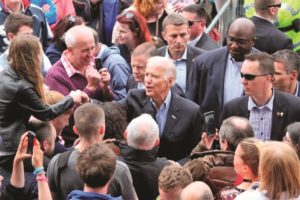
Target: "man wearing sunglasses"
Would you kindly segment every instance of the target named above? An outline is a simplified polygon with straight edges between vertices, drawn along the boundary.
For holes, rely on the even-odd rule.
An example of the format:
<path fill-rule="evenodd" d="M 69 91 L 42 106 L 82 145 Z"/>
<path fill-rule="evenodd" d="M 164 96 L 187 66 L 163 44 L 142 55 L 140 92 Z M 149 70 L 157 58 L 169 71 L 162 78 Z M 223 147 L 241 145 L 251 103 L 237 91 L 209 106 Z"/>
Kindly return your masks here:
<path fill-rule="evenodd" d="M 214 49 L 218 48 L 218 45 L 211 39 L 209 35 L 204 32 L 206 27 L 207 16 L 208 16 L 206 11 L 203 6 L 199 5 L 189 5 L 185 7 L 184 6 L 182 13 L 183 17 L 188 20 L 189 24 L 190 32 L 190 36 L 188 44 L 195 47 L 203 49 L 208 51 Z"/>
<path fill-rule="evenodd" d="M 272 83 L 274 72 L 274 60 L 268 53 L 257 53 L 246 57 L 241 69 L 241 80 L 246 96 L 240 97 L 232 100 L 225 104 L 223 111 L 222 119 L 225 119 L 231 116 L 239 116 L 248 118 L 253 128 L 255 137 L 264 141 L 274 140 L 281 141 L 284 135 L 286 126 L 295 121 L 300 121 L 300 99 L 292 95 L 272 89 Z"/>
<path fill-rule="evenodd" d="M 203 113 L 210 111 L 215 111 L 216 117 L 219 118 L 221 112 L 224 104 L 228 101 L 243 94 L 242 84 L 240 82 L 240 71 L 241 65 L 244 60 L 245 55 L 258 51 L 253 48 L 254 43 L 255 27 L 252 21 L 246 18 L 237 18 L 230 26 L 227 35 L 227 46 L 212 50 L 196 58 L 194 62 L 192 76 L 189 80 L 192 88 L 187 94 L 188 98 L 199 104 Z"/>
<path fill-rule="evenodd" d="M 263 52 L 268 52 L 266 53 L 272 54 L 277 51 L 283 49 L 292 49 L 292 42 L 290 38 L 289 38 L 283 33 L 274 26 L 274 22 L 278 14 L 278 11 L 281 6 L 280 0 L 255 0 L 254 3 L 256 14 L 251 19 L 254 23 L 256 27 L 256 42 L 254 47 Z"/>

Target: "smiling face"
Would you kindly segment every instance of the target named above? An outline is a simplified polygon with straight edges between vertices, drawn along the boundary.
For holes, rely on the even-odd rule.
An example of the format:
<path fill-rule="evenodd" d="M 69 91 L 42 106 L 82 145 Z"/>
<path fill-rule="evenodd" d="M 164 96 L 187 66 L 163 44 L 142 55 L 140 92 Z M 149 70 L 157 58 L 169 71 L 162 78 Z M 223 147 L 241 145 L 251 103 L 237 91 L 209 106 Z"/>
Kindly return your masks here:
<path fill-rule="evenodd" d="M 117 38 L 118 44 L 122 44 L 125 45 L 131 49 L 134 49 L 136 45 L 136 40 L 135 33 L 131 31 L 128 24 L 124 24 L 117 22 L 116 25 L 117 34 Z"/>

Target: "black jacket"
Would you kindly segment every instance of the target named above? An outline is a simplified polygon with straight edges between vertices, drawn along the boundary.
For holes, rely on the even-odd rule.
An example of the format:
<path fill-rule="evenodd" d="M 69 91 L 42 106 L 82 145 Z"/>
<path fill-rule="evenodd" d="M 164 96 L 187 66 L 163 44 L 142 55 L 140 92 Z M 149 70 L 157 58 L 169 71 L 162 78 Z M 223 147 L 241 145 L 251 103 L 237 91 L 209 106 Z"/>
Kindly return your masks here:
<path fill-rule="evenodd" d="M 0 150 L 6 152 L 15 152 L 18 146 L 20 139 L 21 135 L 27 130 L 27 123 L 31 115 L 32 115 L 38 119 L 45 121 L 53 119 L 72 107 L 73 105 L 73 100 L 71 97 L 67 97 L 59 102 L 51 106 L 46 105 L 41 99 L 37 93 L 33 84 L 24 79 L 19 78 L 15 71 L 9 67 L 4 71 L 0 73 L 0 135 L 2 140 L 2 144 L 0 144 Z"/>
<path fill-rule="evenodd" d="M 157 158 L 158 148 L 153 148 L 152 150 L 146 151 L 142 150 L 138 150 L 126 145 L 120 144 L 121 154 L 119 159 L 127 164 L 129 168 L 132 175 L 133 180 L 133 184 L 136 191 L 139 199 L 144 200 L 155 200 L 158 195 L 158 178 L 161 171 L 164 167 L 171 164 L 166 158 Z"/>

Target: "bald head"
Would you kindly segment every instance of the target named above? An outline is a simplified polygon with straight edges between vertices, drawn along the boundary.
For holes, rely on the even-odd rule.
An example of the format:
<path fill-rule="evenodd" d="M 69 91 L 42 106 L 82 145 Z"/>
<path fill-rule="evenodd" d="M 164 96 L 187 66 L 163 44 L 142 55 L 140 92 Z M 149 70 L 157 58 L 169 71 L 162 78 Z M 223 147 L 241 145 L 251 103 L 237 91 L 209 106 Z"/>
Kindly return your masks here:
<path fill-rule="evenodd" d="M 89 27 L 82 25 L 78 25 L 71 28 L 66 32 L 65 37 L 65 42 L 67 47 L 74 47 L 79 44 L 77 43 L 92 41 L 90 40 L 94 41 L 93 31 Z"/>
<path fill-rule="evenodd" d="M 190 184 L 183 189 L 180 198 L 180 200 L 213 200 L 213 196 L 212 192 L 208 186 L 208 185 L 203 182 L 199 181 L 197 181 Z"/>
<path fill-rule="evenodd" d="M 230 55 L 235 59 L 235 61 L 241 62 L 245 59 L 245 55 L 247 55 L 251 53 L 252 48 L 254 44 L 255 32 L 255 27 L 254 23 L 250 20 L 246 18 L 238 18 L 232 22 L 228 30 L 227 37 L 227 47 L 229 50 Z"/>

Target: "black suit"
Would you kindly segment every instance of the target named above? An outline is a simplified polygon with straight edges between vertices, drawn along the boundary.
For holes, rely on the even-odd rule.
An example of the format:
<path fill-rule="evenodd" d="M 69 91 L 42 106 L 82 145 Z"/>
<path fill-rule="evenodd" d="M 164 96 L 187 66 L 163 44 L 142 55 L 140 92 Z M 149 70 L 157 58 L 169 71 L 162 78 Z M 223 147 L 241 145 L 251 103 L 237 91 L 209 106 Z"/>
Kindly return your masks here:
<path fill-rule="evenodd" d="M 164 129 L 161 136 L 158 157 L 165 157 L 174 160 L 178 160 L 182 159 L 190 154 L 192 150 L 197 144 L 200 140 L 202 131 L 202 116 L 198 105 L 187 99 L 183 98 L 172 92 L 171 95 L 171 101 L 166 120 Z M 133 90 L 135 89 L 129 91 L 128 95 L 125 99 L 120 101 L 127 109 L 127 119 L 129 123 L 133 118 L 137 117 L 143 113 L 147 113 L 153 116 L 154 119 L 156 119 L 156 110 L 151 102 L 149 97 L 146 96 L 145 90 Z"/>
<path fill-rule="evenodd" d="M 263 52 L 268 52 L 266 53 L 272 54 L 279 50 L 284 49 L 292 49 L 293 47 L 291 39 L 287 37 L 284 33 L 279 30 L 269 21 L 265 19 L 255 16 L 254 15 L 251 19 L 254 23 L 256 27 L 256 39 L 254 47 Z"/>
<path fill-rule="evenodd" d="M 191 88 L 188 80 L 190 79 L 192 71 L 193 71 L 192 68 L 194 60 L 197 56 L 202 54 L 207 51 L 194 47 L 188 45 L 187 48 L 187 58 L 186 65 L 187 69 L 186 78 L 186 89 L 185 93 L 187 93 Z M 158 55 L 164 57 L 165 57 L 167 49 L 167 46 L 165 46 L 158 49 Z"/>
<path fill-rule="evenodd" d="M 300 121 L 300 99 L 290 94 L 275 90 L 272 114 L 271 140 L 276 140 L 281 141 L 285 133 L 285 128 L 291 123 L 296 121 Z M 222 119 L 225 119 L 231 116 L 239 116 L 244 117 L 249 119 L 250 112 L 248 109 L 248 102 L 249 96 L 244 96 L 232 100 L 226 103 L 223 110 Z"/>
<path fill-rule="evenodd" d="M 209 51 L 215 49 L 219 47 L 207 34 L 203 32 L 203 33 L 201 37 L 196 44 L 195 47 Z"/>
<path fill-rule="evenodd" d="M 191 99 L 195 102 L 200 105 L 202 113 L 214 110 L 218 119 L 222 111 L 223 103 L 224 88 L 225 72 L 228 60 L 229 52 L 227 47 L 222 47 L 208 52 L 196 58 L 194 63 L 192 77 L 189 81 L 193 88 L 187 93 L 187 98 Z M 252 49 L 253 52 L 258 50 Z"/>

